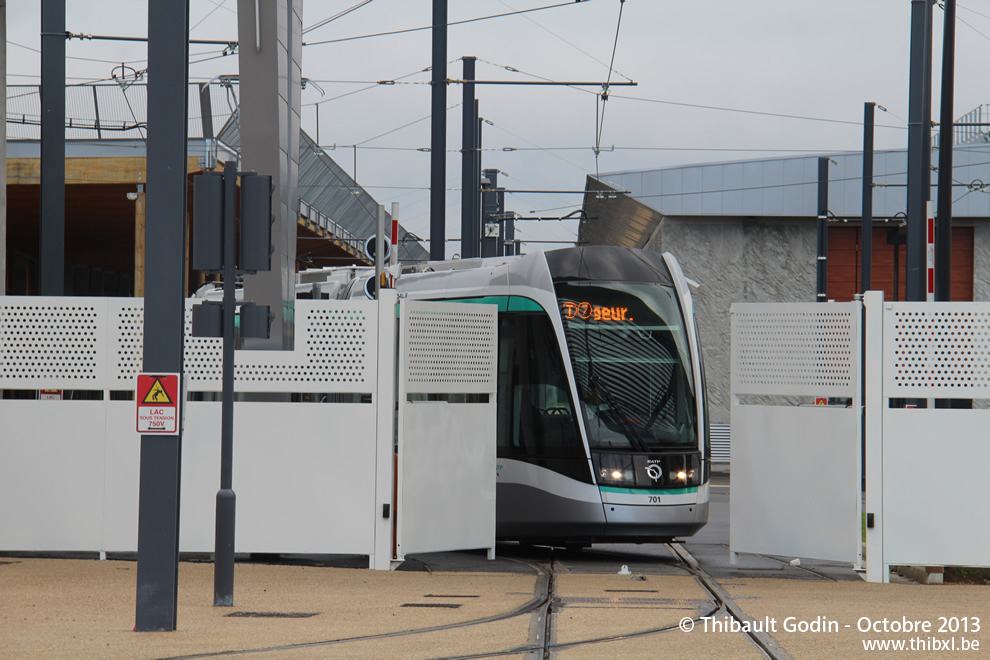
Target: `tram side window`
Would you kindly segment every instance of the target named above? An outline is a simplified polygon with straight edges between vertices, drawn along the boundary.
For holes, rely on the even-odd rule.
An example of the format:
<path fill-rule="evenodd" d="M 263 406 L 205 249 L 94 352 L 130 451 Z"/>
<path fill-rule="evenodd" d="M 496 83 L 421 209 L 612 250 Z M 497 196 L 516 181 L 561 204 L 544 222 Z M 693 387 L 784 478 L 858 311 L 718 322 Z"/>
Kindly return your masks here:
<path fill-rule="evenodd" d="M 587 461 L 577 425 L 576 417 L 560 352 L 549 318 L 545 315 L 528 313 L 505 313 L 500 317 L 498 407 L 498 455 L 527 461 L 585 481 L 589 480 Z"/>

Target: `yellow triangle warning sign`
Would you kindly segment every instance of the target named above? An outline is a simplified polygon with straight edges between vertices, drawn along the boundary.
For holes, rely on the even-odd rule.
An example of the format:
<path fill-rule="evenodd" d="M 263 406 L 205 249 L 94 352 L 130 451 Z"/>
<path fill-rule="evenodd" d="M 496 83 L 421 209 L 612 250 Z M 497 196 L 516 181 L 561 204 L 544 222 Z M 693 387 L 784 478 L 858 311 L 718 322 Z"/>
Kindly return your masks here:
<path fill-rule="evenodd" d="M 155 378 L 155 381 L 144 398 L 142 403 L 147 404 L 171 404 L 172 402 L 167 392 L 162 383 L 160 378 Z"/>

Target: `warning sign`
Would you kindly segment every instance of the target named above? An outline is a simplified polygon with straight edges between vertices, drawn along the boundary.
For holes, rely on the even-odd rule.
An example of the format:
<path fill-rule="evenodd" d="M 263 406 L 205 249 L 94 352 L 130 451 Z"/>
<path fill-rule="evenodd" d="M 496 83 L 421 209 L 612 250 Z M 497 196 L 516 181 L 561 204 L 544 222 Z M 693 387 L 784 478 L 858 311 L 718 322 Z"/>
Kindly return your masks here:
<path fill-rule="evenodd" d="M 178 374 L 138 374 L 136 396 L 137 406 L 137 432 L 143 434 L 179 435 L 180 398 Z"/>
<path fill-rule="evenodd" d="M 154 377 L 152 385 L 141 403 L 148 404 L 169 404 L 173 402 L 162 384 L 161 377 Z"/>

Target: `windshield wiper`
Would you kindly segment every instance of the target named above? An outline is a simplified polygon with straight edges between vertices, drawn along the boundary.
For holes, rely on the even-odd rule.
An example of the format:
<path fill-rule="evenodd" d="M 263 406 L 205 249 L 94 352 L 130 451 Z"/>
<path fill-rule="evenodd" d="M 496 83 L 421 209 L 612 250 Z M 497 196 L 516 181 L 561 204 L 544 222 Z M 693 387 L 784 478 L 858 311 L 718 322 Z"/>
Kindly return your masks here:
<path fill-rule="evenodd" d="M 582 333 L 585 345 L 585 352 L 588 362 L 588 387 L 591 394 L 598 400 L 600 394 L 609 406 L 618 414 L 617 419 L 624 430 L 623 434 L 636 451 L 645 452 L 650 451 L 646 443 L 632 424 L 626 417 L 619 406 L 615 402 L 607 388 L 603 387 L 601 377 L 597 372 L 592 348 L 590 344 L 588 324 L 583 324 Z M 602 340 L 601 328 L 599 327 L 599 340 Z M 599 426 L 601 423 L 601 416 L 597 414 Z"/>
<path fill-rule="evenodd" d="M 614 400 L 607 389 L 601 384 L 601 377 L 594 373 L 592 367 L 589 371 L 589 387 L 597 399 L 598 394 L 602 395 L 609 407 L 617 413 L 616 419 L 622 426 L 625 431 L 624 434 L 636 451 L 645 452 L 649 451 L 648 446 L 631 421 L 626 417 L 621 408 Z"/>

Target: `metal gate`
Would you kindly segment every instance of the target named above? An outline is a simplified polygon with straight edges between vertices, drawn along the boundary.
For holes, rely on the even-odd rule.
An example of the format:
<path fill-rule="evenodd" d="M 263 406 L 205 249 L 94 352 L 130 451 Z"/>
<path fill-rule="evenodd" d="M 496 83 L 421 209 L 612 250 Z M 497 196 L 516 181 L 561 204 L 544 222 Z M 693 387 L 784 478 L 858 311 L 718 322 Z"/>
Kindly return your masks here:
<path fill-rule="evenodd" d="M 889 566 L 990 566 L 990 528 L 984 522 L 983 508 L 990 499 L 990 483 L 984 475 L 990 462 L 990 303 L 885 303 L 882 292 L 868 292 L 865 297 L 865 332 L 860 332 L 861 304 L 737 304 L 732 307 L 732 423 L 730 551 L 849 561 L 861 567 L 862 520 L 866 525 L 866 572 L 868 582 L 889 582 Z M 862 512 L 861 440 L 864 426 L 866 459 L 865 517 Z M 972 400 L 973 410 L 936 406 L 936 401 Z M 865 361 L 865 409 L 860 402 L 861 366 Z M 758 397 L 776 397 L 772 406 Z"/>
<path fill-rule="evenodd" d="M 861 427 L 860 360 L 862 304 L 858 303 L 808 304 L 736 304 L 732 306 L 732 412 L 730 546 L 733 561 L 740 552 L 835 560 L 861 564 Z M 840 405 L 813 405 L 839 401 Z"/>
<path fill-rule="evenodd" d="M 296 342 L 294 351 L 236 351 L 235 401 L 233 479 L 238 504 L 235 547 L 238 552 L 366 554 L 372 567 L 388 569 L 393 558 L 393 533 L 398 534 L 404 552 L 494 547 L 496 323 L 494 307 L 402 301 L 403 329 L 398 331 L 395 291 L 386 290 L 379 301 L 296 300 Z M 141 299 L 0 297 L 0 389 L 26 392 L 27 399 L 0 399 L 3 432 L 0 436 L 0 551 L 134 552 L 137 543 L 139 455 L 133 388 L 142 363 L 143 303 Z M 211 552 L 214 547 L 214 517 L 220 454 L 220 340 L 188 336 L 191 302 L 187 301 L 185 352 L 186 394 L 195 393 L 184 405 L 180 547 L 183 552 Z M 52 388 L 66 392 L 65 400 L 40 400 L 34 391 Z M 402 379 L 397 387 L 396 344 L 402 349 Z M 395 463 L 397 409 L 402 425 L 397 441 L 402 462 Z M 395 506 L 403 523 L 394 531 Z M 392 492 L 397 477 L 401 491 Z"/>
<path fill-rule="evenodd" d="M 496 408 L 497 359 L 497 306 L 489 305 L 443 303 L 402 300 L 400 306 L 401 335 L 398 410 L 398 501 L 397 560 L 410 553 L 476 548 L 487 548 L 493 557 L 495 542 Z"/>
<path fill-rule="evenodd" d="M 990 481 L 985 477 L 990 460 L 990 410 L 977 407 L 990 399 L 990 303 L 912 303 L 884 302 L 881 292 L 869 292 L 866 297 L 868 330 L 866 347 L 867 363 L 867 579 L 873 582 L 888 582 L 890 565 L 927 566 L 990 566 L 990 526 L 986 525 L 985 506 L 990 500 Z M 935 408 L 934 400 L 976 399 L 975 409 Z M 910 407 L 890 407 L 891 398 L 907 400 Z M 922 402 L 925 407 L 913 407 L 913 402 Z"/>

